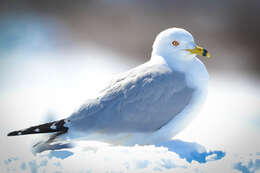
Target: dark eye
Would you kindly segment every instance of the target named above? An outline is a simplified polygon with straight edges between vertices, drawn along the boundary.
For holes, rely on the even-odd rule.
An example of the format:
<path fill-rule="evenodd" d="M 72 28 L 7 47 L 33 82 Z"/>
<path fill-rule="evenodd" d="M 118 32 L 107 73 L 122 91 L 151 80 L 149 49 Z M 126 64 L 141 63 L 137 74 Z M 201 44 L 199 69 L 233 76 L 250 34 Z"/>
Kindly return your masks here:
<path fill-rule="evenodd" d="M 175 40 L 172 42 L 172 45 L 176 47 L 177 46 L 179 45 L 179 42 Z"/>

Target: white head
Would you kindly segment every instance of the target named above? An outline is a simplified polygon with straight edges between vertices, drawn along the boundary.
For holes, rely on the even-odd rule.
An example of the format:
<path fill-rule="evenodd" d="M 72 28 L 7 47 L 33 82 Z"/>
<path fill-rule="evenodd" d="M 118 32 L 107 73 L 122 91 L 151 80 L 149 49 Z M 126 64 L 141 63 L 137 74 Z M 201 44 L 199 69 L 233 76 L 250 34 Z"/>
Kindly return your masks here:
<path fill-rule="evenodd" d="M 184 61 L 193 59 L 196 55 L 200 55 L 210 57 L 210 56 L 206 49 L 200 47 L 195 44 L 193 37 L 189 32 L 183 29 L 179 28 L 171 28 L 161 32 L 156 38 L 154 42 L 153 47 L 152 56 L 159 55 L 157 56 L 161 56 L 164 58 L 169 58 L 173 60 L 177 60 Z"/>

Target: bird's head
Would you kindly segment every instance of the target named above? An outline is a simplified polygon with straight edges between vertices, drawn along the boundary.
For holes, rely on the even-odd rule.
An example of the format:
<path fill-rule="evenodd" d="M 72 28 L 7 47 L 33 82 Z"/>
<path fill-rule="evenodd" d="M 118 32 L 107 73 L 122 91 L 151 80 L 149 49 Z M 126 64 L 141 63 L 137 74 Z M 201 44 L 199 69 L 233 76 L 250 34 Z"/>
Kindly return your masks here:
<path fill-rule="evenodd" d="M 165 58 L 167 57 L 182 60 L 190 60 L 194 58 L 197 55 L 205 56 L 209 58 L 210 56 L 209 52 L 205 49 L 196 45 L 193 37 L 189 32 L 183 29 L 177 28 L 171 28 L 161 32 L 156 38 L 154 42 L 153 47 L 152 55 L 156 55 L 161 56 Z"/>

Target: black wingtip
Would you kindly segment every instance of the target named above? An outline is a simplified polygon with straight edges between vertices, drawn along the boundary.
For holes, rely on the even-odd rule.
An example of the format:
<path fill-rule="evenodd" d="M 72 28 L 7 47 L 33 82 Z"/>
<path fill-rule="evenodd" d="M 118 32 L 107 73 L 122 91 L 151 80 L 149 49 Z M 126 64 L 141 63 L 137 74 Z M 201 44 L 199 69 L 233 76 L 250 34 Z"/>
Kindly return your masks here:
<path fill-rule="evenodd" d="M 15 136 L 14 132 L 11 132 L 6 135 L 8 136 Z"/>
<path fill-rule="evenodd" d="M 27 135 L 31 134 L 48 133 L 61 132 L 66 133 L 68 131 L 68 127 L 65 126 L 66 123 L 70 121 L 69 120 L 63 119 L 61 120 L 52 122 L 39 125 L 27 128 L 27 129 L 20 130 L 11 132 L 6 135 L 9 136 L 14 136 Z"/>
<path fill-rule="evenodd" d="M 7 136 L 16 136 L 20 135 L 21 132 L 19 131 L 14 131 L 9 133 L 8 132 Z"/>

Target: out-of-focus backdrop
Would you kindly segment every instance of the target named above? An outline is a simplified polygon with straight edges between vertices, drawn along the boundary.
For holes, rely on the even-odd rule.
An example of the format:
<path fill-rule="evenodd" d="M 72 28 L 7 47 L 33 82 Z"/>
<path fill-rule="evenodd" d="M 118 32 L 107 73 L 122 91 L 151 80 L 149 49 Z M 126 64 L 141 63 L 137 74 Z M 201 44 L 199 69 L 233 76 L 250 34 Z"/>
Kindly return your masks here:
<path fill-rule="evenodd" d="M 192 33 L 198 45 L 205 47 L 211 53 L 212 59 L 200 58 L 205 64 L 211 77 L 209 93 L 209 98 L 197 119 L 188 126 L 186 130 L 176 137 L 180 139 L 199 143 L 209 148 L 232 152 L 255 153 L 260 151 L 259 131 L 260 115 L 260 59 L 259 55 L 260 47 L 260 1 L 226 0 L 211 1 L 205 0 L 196 1 L 172 0 L 81 0 L 77 1 L 59 0 L 27 0 L 23 1 L 13 0 L 1 0 L 0 6 L 0 122 L 1 146 L 6 153 L 2 153 L 1 160 L 5 160 L 9 157 L 16 158 L 9 153 L 18 149 L 22 152 L 24 147 L 32 145 L 35 136 L 27 136 L 15 138 L 5 138 L 6 134 L 11 130 L 23 128 L 50 120 L 67 117 L 85 100 L 94 95 L 114 75 L 132 68 L 149 60 L 153 42 L 157 34 L 163 30 L 172 27 L 181 27 Z M 260 159 L 256 160 L 249 159 L 247 167 L 249 171 L 254 172 L 252 164 L 259 168 Z M 229 162 L 232 155 L 228 155 L 222 166 L 217 165 L 218 169 Z M 236 170 L 245 170 L 242 162 L 238 162 Z M 169 162 L 162 170 L 168 170 Z M 29 153 L 20 153 L 23 157 Z M 174 158 L 171 163 L 176 164 Z M 116 167 L 116 171 L 122 170 Z"/>
<path fill-rule="evenodd" d="M 133 0 L 101 0 L 95 1 L 91 0 L 81 1 L 32 1 L 1 1 L 0 9 L 1 21 L 0 26 L 1 42 L 1 58 L 4 58 L 3 52 L 11 51 L 20 46 L 31 46 L 32 49 L 40 51 L 50 51 L 45 48 L 53 48 L 65 50 L 81 47 L 90 43 L 130 56 L 139 63 L 149 60 L 152 44 L 156 34 L 165 29 L 171 27 L 181 27 L 186 29 L 192 33 L 199 44 L 207 48 L 212 53 L 212 61 L 204 61 L 209 69 L 211 73 L 238 73 L 242 74 L 247 73 L 258 78 L 260 71 L 259 65 L 260 27 L 259 19 L 260 13 L 260 1 L 254 1 L 247 2 L 242 0 L 218 1 L 209 1 L 205 0 L 199 1 L 165 0 L 164 1 L 150 0 L 139 1 Z M 121 56 L 122 64 L 128 56 Z"/>

